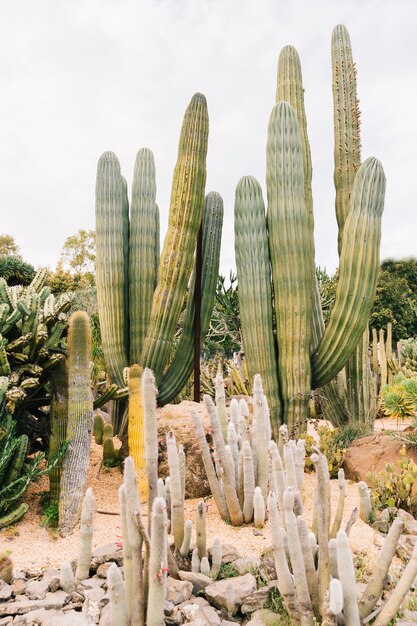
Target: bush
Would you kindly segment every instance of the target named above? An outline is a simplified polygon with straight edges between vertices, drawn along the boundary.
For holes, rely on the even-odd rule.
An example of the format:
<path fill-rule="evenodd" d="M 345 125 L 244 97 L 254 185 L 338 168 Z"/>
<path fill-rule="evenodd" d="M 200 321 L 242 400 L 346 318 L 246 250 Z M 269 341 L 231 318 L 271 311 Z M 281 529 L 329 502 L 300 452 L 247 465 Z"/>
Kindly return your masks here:
<path fill-rule="evenodd" d="M 19 256 L 4 255 L 0 257 L 0 277 L 4 278 L 9 286 L 21 285 L 26 286 L 30 284 L 36 273 L 34 267 L 30 264 L 22 260 Z"/>
<path fill-rule="evenodd" d="M 416 496 L 412 496 L 412 487 L 417 475 L 417 466 L 412 459 L 408 458 L 406 454 L 406 448 L 404 445 L 400 452 L 400 458 L 397 462 L 400 472 L 394 472 L 393 466 L 389 464 L 385 465 L 385 470 L 379 474 L 369 473 L 366 477 L 367 482 L 371 490 L 375 503 L 376 508 L 382 509 L 388 507 L 395 507 L 407 510 L 415 508 L 416 502 Z"/>

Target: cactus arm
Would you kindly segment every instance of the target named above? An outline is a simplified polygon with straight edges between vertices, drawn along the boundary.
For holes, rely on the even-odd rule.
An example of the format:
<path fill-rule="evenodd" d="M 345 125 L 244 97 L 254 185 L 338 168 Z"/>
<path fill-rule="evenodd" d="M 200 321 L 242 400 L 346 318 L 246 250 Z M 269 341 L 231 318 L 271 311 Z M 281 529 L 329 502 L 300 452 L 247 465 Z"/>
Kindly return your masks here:
<path fill-rule="evenodd" d="M 359 611 L 361 619 L 366 618 L 372 611 L 376 603 L 382 592 L 385 578 L 387 574 L 393 558 L 395 554 L 399 538 L 404 530 L 404 523 L 400 518 L 396 518 L 393 522 L 383 545 L 376 568 L 365 589 L 359 602 Z"/>
<path fill-rule="evenodd" d="M 154 157 L 152 151 L 146 148 L 142 148 L 137 153 L 133 175 L 132 196 L 130 214 L 129 247 L 129 302 L 130 336 L 130 363 L 140 363 L 142 349 L 148 326 L 157 270 L 155 266 L 155 244 L 157 231 L 159 227 L 158 212 L 156 204 L 156 189 Z"/>
<path fill-rule="evenodd" d="M 148 486 L 148 510 L 152 510 L 152 504 L 153 500 L 157 495 L 158 471 L 158 434 L 157 423 L 156 400 L 156 392 L 155 379 L 151 370 L 145 368 L 142 378 L 142 390 L 145 436 L 145 445 L 144 454 L 146 462 L 146 470 Z"/>
<path fill-rule="evenodd" d="M 276 346 L 273 329 L 272 292 L 271 286 L 267 228 L 264 204 L 260 184 L 252 177 L 247 176 L 241 179 L 236 188 L 234 212 L 235 216 L 235 250 L 239 287 L 239 308 L 244 347 L 247 358 L 250 379 L 252 380 L 257 372 L 262 372 L 264 389 L 269 402 L 273 429 L 276 435 L 281 421 L 281 405 L 277 369 Z"/>
<path fill-rule="evenodd" d="M 192 534 L 192 520 L 186 520 L 184 528 L 184 536 L 183 541 L 179 550 L 180 553 L 183 558 L 189 557 L 188 556 L 190 549 Z"/>
<path fill-rule="evenodd" d="M 204 502 L 200 502 L 197 507 L 196 522 L 196 542 L 197 546 L 198 556 L 200 560 L 205 556 L 207 556 L 206 539 L 206 506 Z"/>
<path fill-rule="evenodd" d="M 261 376 L 257 373 L 254 378 L 253 393 L 254 413 L 256 413 L 256 421 L 257 429 L 256 429 L 257 483 L 261 490 L 264 502 L 266 502 L 268 491 L 269 474 L 268 455 L 268 446 L 269 442 L 267 421 L 268 415 L 266 408 L 266 399 L 263 392 Z"/>
<path fill-rule="evenodd" d="M 285 415 L 289 430 L 304 428 L 306 423 L 308 400 L 311 389 L 311 374 L 310 359 L 312 319 L 312 270 L 313 262 L 310 241 L 310 221 L 304 198 L 304 179 L 301 138 L 298 123 L 294 109 L 287 102 L 280 102 L 272 109 L 268 129 L 267 156 L 267 181 L 269 246 L 275 297 L 276 329 L 278 348 L 278 368 Z"/>
<path fill-rule="evenodd" d="M 198 549 L 196 548 L 195 548 L 192 553 L 191 566 L 191 571 L 196 573 L 200 573 L 201 563 L 198 553 Z"/>
<path fill-rule="evenodd" d="M 202 94 L 195 94 L 186 111 L 181 132 L 177 163 L 174 170 L 168 228 L 160 261 L 157 284 L 152 303 L 148 332 L 144 344 L 141 362 L 153 370 L 157 381 L 161 380 L 175 330 L 181 311 L 190 276 L 197 235 L 202 219 L 204 200 L 204 189 L 206 177 L 206 159 L 208 135 L 208 117 L 206 99 Z"/>
<path fill-rule="evenodd" d="M 339 277 L 334 305 L 327 325 L 320 343 L 312 357 L 313 388 L 319 387 L 330 381 L 342 368 L 356 347 L 366 326 L 374 299 L 379 265 L 379 247 L 381 235 L 381 225 L 385 188 L 385 176 L 381 165 L 377 159 L 369 158 L 361 166 L 356 176 L 351 199 L 351 210 L 344 225 Z"/>
<path fill-rule="evenodd" d="M 254 526 L 257 528 L 263 528 L 265 521 L 265 502 L 262 493 L 261 489 L 258 485 L 254 490 L 253 503 L 253 508 L 254 512 L 253 516 L 254 522 Z"/>
<path fill-rule="evenodd" d="M 243 466 L 243 490 L 244 494 L 243 507 L 243 515 L 245 523 L 250 523 L 253 517 L 254 505 L 255 479 L 252 452 L 248 441 L 244 441 L 242 446 Z"/>
<path fill-rule="evenodd" d="M 129 454 L 133 459 L 138 476 L 140 493 L 142 498 L 148 497 L 148 479 L 146 470 L 145 447 L 145 436 L 144 413 L 142 391 L 142 368 L 137 365 L 132 365 L 129 370 L 129 394 L 128 417 L 128 432 Z"/>
<path fill-rule="evenodd" d="M 169 472 L 171 479 L 171 497 L 172 501 L 171 510 L 172 529 L 174 537 L 175 545 L 179 550 L 184 540 L 184 516 L 182 492 L 176 442 L 175 436 L 172 431 L 167 434 L 167 454 L 168 458 Z"/>
<path fill-rule="evenodd" d="M 283 528 L 278 528 L 276 533 L 272 536 L 273 548 L 276 572 L 279 573 L 277 585 L 279 592 L 284 601 L 292 623 L 296 625 L 300 624 L 300 609 L 295 590 L 294 581 L 289 568 L 284 543 L 285 532 Z"/>
<path fill-rule="evenodd" d="M 318 578 L 315 566 L 314 559 L 310 544 L 309 533 L 305 520 L 301 516 L 297 516 L 297 525 L 300 544 L 304 562 L 306 575 L 310 597 L 315 616 L 319 619 L 320 613 Z"/>
<path fill-rule="evenodd" d="M 52 395 L 50 413 L 51 432 L 49 444 L 48 461 L 51 462 L 57 455 L 66 437 L 68 413 L 68 378 L 67 361 L 63 360 L 51 373 L 52 385 Z M 62 463 L 58 463 L 54 469 L 49 473 L 50 497 L 51 501 L 58 504 L 59 500 Z"/>
<path fill-rule="evenodd" d="M 223 520 L 229 519 L 229 514 L 225 498 L 221 490 L 219 481 L 217 477 L 205 434 L 201 418 L 193 409 L 191 413 L 195 427 L 198 440 L 199 441 L 202 458 L 210 488 L 213 497 L 216 503 L 216 505 Z"/>
<path fill-rule="evenodd" d="M 91 488 L 87 489 L 87 490 L 83 500 L 81 516 L 80 535 L 80 542 L 75 577 L 77 581 L 80 581 L 88 578 L 90 569 L 92 549 L 93 525 L 94 502 L 95 500 Z"/>
<path fill-rule="evenodd" d="M 227 416 L 225 398 L 225 391 L 224 382 L 222 374 L 219 371 L 215 377 L 214 385 L 215 387 L 215 402 L 218 416 L 220 421 L 221 429 L 222 436 L 224 440 L 227 440 Z"/>
<path fill-rule="evenodd" d="M 107 582 L 109 599 L 111 622 L 112 626 L 128 626 L 129 622 L 128 618 L 127 605 L 125 595 L 122 575 L 116 563 L 111 563 L 107 575 Z"/>
<path fill-rule="evenodd" d="M 125 207 L 125 192 L 118 159 L 112 152 L 106 152 L 101 157 L 98 164 L 96 184 L 96 277 L 98 308 L 103 349 L 108 370 L 111 380 L 120 387 L 124 387 L 123 374 L 123 368 L 128 364 L 125 342 L 126 338 L 125 315 L 125 295 L 126 291 L 125 278 L 125 245 L 128 235 L 126 228 Z"/>
<path fill-rule="evenodd" d="M 344 506 L 346 495 L 346 487 L 345 476 L 343 468 L 340 468 L 338 472 L 338 477 L 339 495 L 337 507 L 335 516 L 331 530 L 329 535 L 330 539 L 335 538 L 340 528 L 343 516 Z"/>
<path fill-rule="evenodd" d="M 201 340 L 203 341 L 208 329 L 215 301 L 215 296 L 218 277 L 223 215 L 223 200 L 217 192 L 210 192 L 205 198 L 203 218 L 201 288 L 202 295 L 201 308 Z M 182 333 L 172 361 L 163 376 L 159 387 L 158 402 L 161 406 L 172 401 L 180 392 L 191 375 L 193 368 L 194 339 L 195 299 L 195 267 L 194 267 L 189 294 L 187 298 L 187 305 Z"/>
<path fill-rule="evenodd" d="M 132 578 L 133 574 L 132 563 L 132 548 L 128 539 L 128 527 L 126 501 L 126 491 L 125 486 L 123 483 L 120 487 L 118 492 L 119 506 L 122 530 L 123 544 L 123 564 L 124 570 L 125 592 L 127 611 L 129 615 L 132 603 L 132 588 L 133 582 Z"/>
<path fill-rule="evenodd" d="M 355 572 L 352 554 L 349 546 L 348 537 L 344 531 L 340 530 L 337 535 L 337 557 L 338 569 L 342 576 L 341 580 L 343 591 L 343 614 L 346 626 L 360 626 L 360 620 L 356 592 L 356 587 Z M 387 625 L 388 621 L 383 623 Z"/>
<path fill-rule="evenodd" d="M 25 503 L 21 503 L 17 508 L 10 512 L 9 512 L 4 516 L 0 518 L 0 528 L 6 527 L 10 525 L 14 524 L 20 520 L 24 516 L 28 509 L 29 505 Z"/>
<path fill-rule="evenodd" d="M 60 572 L 60 586 L 62 590 L 69 594 L 75 591 L 75 580 L 72 566 L 69 561 L 63 561 L 61 565 Z"/>
<path fill-rule="evenodd" d="M 149 588 L 147 608 L 147 617 L 146 622 L 147 626 L 164 626 L 165 622 L 164 609 L 164 603 L 166 595 L 166 589 L 167 569 L 168 563 L 166 529 L 167 520 L 165 499 L 160 498 L 155 498 L 152 506 L 151 539 L 149 566 Z"/>
<path fill-rule="evenodd" d="M 130 609 L 128 610 L 130 618 L 129 626 L 145 626 L 145 608 L 144 585 L 142 546 L 143 542 L 137 521 L 137 516 L 141 515 L 141 509 L 139 495 L 139 487 L 133 459 L 127 456 L 124 463 L 124 479 L 126 503 L 126 511 L 127 539 L 130 545 L 132 553 L 132 601 Z"/>
<path fill-rule="evenodd" d="M 213 541 L 212 552 L 212 564 L 210 572 L 210 576 L 213 580 L 217 579 L 220 572 L 221 565 L 222 561 L 222 545 L 220 537 L 215 537 Z"/>
<path fill-rule="evenodd" d="M 89 466 L 92 428 L 93 424 L 93 400 L 91 390 L 90 363 L 90 349 L 91 339 L 90 322 L 87 313 L 80 311 L 75 311 L 70 318 L 68 336 L 68 415 L 66 439 L 68 440 L 68 447 L 62 464 L 61 485 L 61 491 L 59 505 L 59 517 L 62 537 L 67 535 L 74 527 L 78 520 Z"/>
<path fill-rule="evenodd" d="M 320 606 L 322 607 L 327 591 L 329 583 L 329 545 L 330 502 L 329 479 L 327 464 L 327 459 L 323 455 L 313 454 L 311 458 L 316 468 L 317 480 L 317 498 L 316 502 L 317 512 L 317 528 L 318 550 L 318 567 L 319 589 Z"/>

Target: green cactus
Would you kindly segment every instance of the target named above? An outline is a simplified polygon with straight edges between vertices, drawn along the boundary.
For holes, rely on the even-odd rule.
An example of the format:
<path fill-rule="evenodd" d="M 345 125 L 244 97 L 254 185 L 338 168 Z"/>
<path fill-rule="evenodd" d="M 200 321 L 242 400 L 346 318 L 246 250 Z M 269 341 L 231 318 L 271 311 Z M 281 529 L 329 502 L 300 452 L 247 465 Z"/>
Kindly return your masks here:
<path fill-rule="evenodd" d="M 95 441 L 96 445 L 102 445 L 103 441 L 104 420 L 101 414 L 97 412 L 94 416 L 93 421 L 93 434 Z"/>
<path fill-rule="evenodd" d="M 66 438 L 69 444 L 62 466 L 61 487 L 59 506 L 59 519 L 62 537 L 73 529 L 79 518 L 89 463 L 91 442 L 93 403 L 91 388 L 90 365 L 90 324 L 88 315 L 84 312 L 78 311 L 71 315 L 68 336 L 68 417 Z"/>

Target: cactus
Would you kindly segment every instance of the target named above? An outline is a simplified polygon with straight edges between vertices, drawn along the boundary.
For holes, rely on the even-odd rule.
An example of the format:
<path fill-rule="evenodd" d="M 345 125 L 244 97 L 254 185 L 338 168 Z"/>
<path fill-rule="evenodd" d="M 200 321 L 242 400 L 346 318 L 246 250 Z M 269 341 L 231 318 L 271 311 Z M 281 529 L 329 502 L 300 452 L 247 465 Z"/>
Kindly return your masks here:
<path fill-rule="evenodd" d="M 104 421 L 102 416 L 99 412 L 94 415 L 93 426 L 93 434 L 95 441 L 96 445 L 102 445 L 103 441 L 103 433 Z"/>
<path fill-rule="evenodd" d="M 261 528 L 264 526 L 265 518 L 265 502 L 262 493 L 261 488 L 258 486 L 254 489 L 253 504 L 254 514 L 253 512 L 254 526 L 257 528 Z"/>
<path fill-rule="evenodd" d="M 188 556 L 190 549 L 192 534 L 192 520 L 186 520 L 184 528 L 184 536 L 183 541 L 179 550 L 182 557 L 184 558 Z"/>
<path fill-rule="evenodd" d="M 289 45 L 280 53 L 277 98 L 281 100 L 273 109 L 268 130 L 267 161 L 268 228 L 266 224 L 260 185 L 248 176 L 238 183 L 235 201 L 235 244 L 243 341 L 250 366 L 263 372 L 266 394 L 271 405 L 271 419 L 276 434 L 283 414 L 293 432 L 302 430 L 308 417 L 307 406 L 311 390 L 322 386 L 329 400 L 326 414 L 337 424 L 347 420 L 347 413 L 335 385 L 329 383 L 350 359 L 365 330 L 375 293 L 379 258 L 380 226 L 386 180 L 377 159 L 369 159 L 360 166 L 357 101 L 354 70 L 351 62 L 347 31 L 340 25 L 333 34 L 333 55 L 340 55 L 335 62 L 335 179 L 339 232 L 340 268 L 336 299 L 325 330 L 323 326 L 314 271 L 313 221 L 311 190 L 311 160 L 306 128 L 301 73 L 297 52 Z M 361 402 L 363 419 L 372 420 L 370 407 L 376 404 L 369 391 L 370 378 L 365 350 L 360 346 L 349 371 L 351 404 Z M 270 274 L 270 262 L 272 267 L 272 278 L 276 312 L 276 348 L 274 336 Z M 363 388 L 358 394 L 355 387 L 362 385 L 361 372 L 367 373 Z"/>
<path fill-rule="evenodd" d="M 139 479 L 139 484 L 142 498 L 147 498 L 148 492 L 145 451 L 145 435 L 144 416 L 142 392 L 142 368 L 137 365 L 132 365 L 129 370 L 129 395 L 128 418 L 128 431 L 129 453 L 134 460 Z"/>
<path fill-rule="evenodd" d="M 167 451 L 169 470 L 171 481 L 171 515 L 172 527 L 174 536 L 175 546 L 180 549 L 184 539 L 184 515 L 181 482 L 176 443 L 175 435 L 170 431 L 167 435 Z"/>
<path fill-rule="evenodd" d="M 92 425 L 93 403 L 91 390 L 90 367 L 90 334 L 89 317 L 85 312 L 77 311 L 70 318 L 68 338 L 68 417 L 66 439 L 70 442 L 62 464 L 61 487 L 61 493 L 59 505 L 59 521 L 61 529 L 61 535 L 64 536 L 73 529 L 78 520 L 89 465 Z"/>
<path fill-rule="evenodd" d="M 61 563 L 60 574 L 60 587 L 67 593 L 71 593 L 75 591 L 75 580 L 73 571 L 71 563 L 69 561 L 65 561 Z"/>
<path fill-rule="evenodd" d="M 107 584 L 108 588 L 111 622 L 113 626 L 128 626 L 129 622 L 125 595 L 123 585 L 123 579 L 120 571 L 116 564 L 117 563 L 112 563 L 109 568 L 107 575 Z"/>
<path fill-rule="evenodd" d="M 0 580 L 7 584 L 11 584 L 13 579 L 13 563 L 7 551 L 2 551 L 0 554 Z"/>
<path fill-rule="evenodd" d="M 87 489 L 83 502 L 81 516 L 80 539 L 80 547 L 77 562 L 77 566 L 75 574 L 75 578 L 79 581 L 88 578 L 90 569 L 92 548 L 93 525 L 94 499 L 91 488 Z"/>
<path fill-rule="evenodd" d="M 148 485 L 148 510 L 152 510 L 152 504 L 154 499 L 157 495 L 158 471 L 158 436 L 156 406 L 156 392 L 155 379 L 151 370 L 145 368 L 142 378 L 142 391 L 144 418 L 145 442 L 145 452 L 146 470 Z"/>
<path fill-rule="evenodd" d="M 168 562 L 167 557 L 166 523 L 167 523 L 166 504 L 162 498 L 155 498 L 152 506 L 151 539 L 149 565 L 149 591 L 147 603 L 147 617 L 146 622 L 147 626 L 161 626 L 165 623 L 164 610 L 164 603 L 166 592 L 166 582 Z"/>
<path fill-rule="evenodd" d="M 200 502 L 197 507 L 196 526 L 196 542 L 197 546 L 198 556 L 200 560 L 205 556 L 207 556 L 206 537 L 206 506 L 204 502 Z"/>
<path fill-rule="evenodd" d="M 368 521 L 372 511 L 372 506 L 370 494 L 370 491 L 367 485 L 363 480 L 358 483 L 359 499 L 359 515 L 362 520 L 366 522 Z"/>
<path fill-rule="evenodd" d="M 210 573 L 210 577 L 215 581 L 218 577 L 220 571 L 222 560 L 222 546 L 221 541 L 219 537 L 215 537 L 213 541 L 212 552 L 212 561 Z"/>
<path fill-rule="evenodd" d="M 206 576 L 209 576 L 210 574 L 210 565 L 207 557 L 203 557 L 201 560 L 200 565 L 200 572 Z"/>

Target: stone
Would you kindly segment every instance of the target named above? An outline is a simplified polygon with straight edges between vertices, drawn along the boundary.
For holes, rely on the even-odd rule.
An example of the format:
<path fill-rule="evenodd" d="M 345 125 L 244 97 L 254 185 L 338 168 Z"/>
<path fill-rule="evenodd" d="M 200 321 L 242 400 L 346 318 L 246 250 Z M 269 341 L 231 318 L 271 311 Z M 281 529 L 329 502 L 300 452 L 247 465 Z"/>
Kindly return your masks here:
<path fill-rule="evenodd" d="M 38 600 L 31 600 L 25 597 L 24 599 L 13 602 L 5 603 L 0 603 L 0 616 L 11 615 L 20 615 L 28 613 L 36 609 L 43 609 L 48 610 L 55 609 L 59 609 L 67 603 L 70 597 L 65 592 L 60 590 L 53 593 L 48 591 L 44 599 Z"/>
<path fill-rule="evenodd" d="M 203 590 L 209 585 L 213 583 L 213 579 L 203 574 L 195 572 L 185 571 L 179 570 L 178 574 L 181 580 L 191 582 L 192 586 L 192 593 L 195 594 Z"/>
<path fill-rule="evenodd" d="M 166 600 L 164 602 L 164 614 L 167 615 L 171 615 L 173 612 L 175 608 L 175 604 L 171 602 Z"/>
<path fill-rule="evenodd" d="M 233 544 L 227 543 L 222 543 L 222 563 L 231 563 L 240 557 L 236 548 Z M 208 553 L 211 558 L 212 552 L 212 547 L 208 547 Z"/>
<path fill-rule="evenodd" d="M 42 626 L 91 626 L 91 621 L 89 621 L 87 617 L 81 613 L 73 610 L 64 613 L 56 611 L 52 612 L 47 611 L 45 618 L 41 621 Z"/>
<path fill-rule="evenodd" d="M 260 609 L 263 609 L 268 601 L 270 588 L 267 585 L 256 590 L 244 598 L 244 601 L 240 608 L 241 612 L 244 614 L 252 613 Z"/>
<path fill-rule="evenodd" d="M 95 548 L 92 553 L 92 558 L 91 569 L 96 570 L 100 564 L 111 562 L 115 562 L 119 565 L 122 565 L 123 559 L 123 553 L 122 548 L 115 543 L 111 543 L 101 547 Z"/>
<path fill-rule="evenodd" d="M 30 581 L 27 585 L 26 590 L 26 594 L 30 600 L 44 599 L 49 589 L 50 580 L 44 578 L 37 581 Z"/>
<path fill-rule="evenodd" d="M 5 600 L 9 600 L 13 594 L 13 589 L 12 585 L 7 584 L 6 582 L 1 579 L 0 580 L 0 600 L 5 601 Z"/>
<path fill-rule="evenodd" d="M 278 614 L 266 609 L 262 609 L 253 613 L 251 620 L 247 622 L 246 626 L 286 626 L 288 623 L 288 617 L 283 617 Z"/>
<path fill-rule="evenodd" d="M 238 571 L 239 575 L 242 575 L 249 572 L 250 573 L 260 568 L 261 562 L 260 558 L 254 556 L 252 557 L 243 557 L 239 558 L 232 562 L 232 566 Z"/>
<path fill-rule="evenodd" d="M 94 588 L 86 591 L 85 594 L 86 597 L 90 602 L 101 603 L 104 598 L 106 597 L 106 593 L 104 589 L 101 587 L 96 587 Z"/>
<path fill-rule="evenodd" d="M 13 617 L 12 616 L 8 616 L 4 618 L 1 618 L 0 621 L 0 626 L 5 626 L 12 623 L 13 619 Z"/>
<path fill-rule="evenodd" d="M 168 404 L 158 410 L 159 469 L 158 475 L 164 479 L 169 473 L 167 460 L 166 435 L 170 430 L 175 434 L 177 445 L 183 444 L 187 460 L 185 474 L 185 498 L 202 498 L 211 494 L 201 454 L 200 447 L 195 431 L 194 425 L 191 415 L 191 409 L 195 410 L 201 417 L 206 432 L 209 445 L 212 450 L 213 443 L 208 416 L 204 404 L 190 401 L 183 401 L 179 404 L 175 405 Z"/>
<path fill-rule="evenodd" d="M 52 593 L 53 592 L 57 591 L 60 587 L 60 579 L 55 577 L 51 579 L 49 583 L 49 589 Z"/>
<path fill-rule="evenodd" d="M 192 583 L 187 581 L 177 580 L 171 577 L 167 577 L 167 587 L 166 600 L 173 603 L 174 605 L 178 605 L 185 601 L 190 599 L 192 594 L 193 588 Z"/>
<path fill-rule="evenodd" d="M 79 584 L 83 589 L 90 589 L 103 586 L 105 582 L 106 581 L 102 578 L 97 577 L 94 577 L 86 579 L 80 581 Z"/>
<path fill-rule="evenodd" d="M 400 469 L 397 462 L 402 458 L 399 453 L 403 445 L 402 442 L 390 436 L 381 433 L 377 433 L 370 436 L 361 438 L 353 442 L 351 446 L 347 449 L 345 460 L 343 465 L 346 477 L 357 482 L 365 480 L 368 473 L 372 473 L 379 474 L 384 471 L 387 464 L 392 465 L 394 473 L 399 473 Z M 408 446 L 406 451 L 408 456 L 417 464 L 417 449 L 412 446 Z"/>
<path fill-rule="evenodd" d="M 372 523 L 372 527 L 376 530 L 381 533 L 386 534 L 388 533 L 391 525 L 391 522 L 382 519 L 378 519 Z"/>
<path fill-rule="evenodd" d="M 249 573 L 242 576 L 224 579 L 215 582 L 211 585 L 207 586 L 205 590 L 206 597 L 210 603 L 220 609 L 225 608 L 227 609 L 229 601 L 233 604 L 232 614 L 236 613 L 248 595 L 252 594 L 257 589 L 256 578 Z M 231 586 L 232 592 L 232 598 L 229 598 L 228 590 Z"/>
<path fill-rule="evenodd" d="M 413 535 L 401 535 L 398 542 L 396 552 L 399 557 L 406 563 L 410 558 L 415 544 L 417 540 L 417 537 Z"/>
<path fill-rule="evenodd" d="M 207 626 L 208 623 L 212 626 L 219 626 L 221 622 L 221 618 L 213 607 L 209 606 L 202 606 L 198 604 L 189 604 L 184 607 L 181 610 L 184 616 L 187 620 L 192 622 L 196 626 Z"/>
<path fill-rule="evenodd" d="M 415 519 L 413 515 L 407 511 L 403 509 L 397 509 L 396 515 L 402 520 L 406 523 L 412 521 L 410 522 L 415 521 Z"/>
<path fill-rule="evenodd" d="M 275 566 L 275 561 L 272 548 L 263 553 L 260 559 L 259 573 L 263 580 L 268 581 L 274 580 L 277 578 L 277 574 Z"/>
<path fill-rule="evenodd" d="M 99 565 L 96 572 L 97 576 L 99 576 L 101 578 L 107 579 L 107 574 L 110 567 L 112 563 L 110 562 L 106 562 L 108 563 L 103 563 Z"/>

